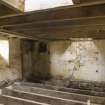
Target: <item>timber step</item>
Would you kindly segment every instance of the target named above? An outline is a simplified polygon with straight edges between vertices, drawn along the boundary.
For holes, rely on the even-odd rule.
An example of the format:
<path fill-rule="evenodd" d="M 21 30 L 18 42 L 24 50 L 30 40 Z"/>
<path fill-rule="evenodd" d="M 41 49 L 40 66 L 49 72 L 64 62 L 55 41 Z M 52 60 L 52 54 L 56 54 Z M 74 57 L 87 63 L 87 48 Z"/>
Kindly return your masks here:
<path fill-rule="evenodd" d="M 105 105 L 105 97 L 101 97 L 97 96 L 87 95 L 79 93 L 78 93 L 77 89 L 76 91 L 67 91 L 68 88 L 52 86 L 52 85 L 39 84 L 35 83 L 22 82 L 18 82 L 6 88 L 2 89 L 0 97 L 0 104 L 7 105 Z M 100 92 L 96 93 L 99 94 L 99 93 Z M 63 88 L 63 92 L 62 90 Z"/>
<path fill-rule="evenodd" d="M 89 90 L 78 89 L 70 88 L 62 87 L 54 86 L 46 84 L 35 83 L 23 82 L 17 83 L 19 82 L 15 83 L 15 85 L 27 86 L 36 87 L 44 88 L 45 89 L 56 90 L 64 92 L 75 93 L 87 95 L 94 96 L 105 97 L 105 92 L 101 92 L 97 91 Z"/>
<path fill-rule="evenodd" d="M 34 101 L 28 100 L 27 99 L 19 98 L 7 95 L 1 95 L 0 97 L 0 101 L 1 105 L 49 105 L 51 104 L 47 104 Z"/>
<path fill-rule="evenodd" d="M 16 90 L 26 92 L 32 93 L 35 94 L 33 93 L 40 94 L 50 96 L 61 98 L 63 99 L 74 100 L 85 102 L 87 102 L 89 99 L 91 103 L 100 104 L 101 104 L 105 102 L 105 98 L 104 97 L 92 96 L 81 94 L 75 93 L 71 93 L 65 92 L 54 90 L 46 89 L 38 87 L 24 86 L 20 86 L 22 85 L 18 86 L 14 85 L 12 88 L 12 90 Z"/>
<path fill-rule="evenodd" d="M 85 102 L 74 100 L 65 99 L 57 97 L 45 95 L 34 93 L 25 92 L 13 89 L 5 88 L 4 90 L 3 88 L 3 93 L 1 94 L 6 95 L 13 97 L 16 97 L 25 99 L 35 101 L 42 103 L 44 103 L 54 105 L 87 105 L 87 102 Z M 96 105 L 95 103 L 94 105 Z"/>

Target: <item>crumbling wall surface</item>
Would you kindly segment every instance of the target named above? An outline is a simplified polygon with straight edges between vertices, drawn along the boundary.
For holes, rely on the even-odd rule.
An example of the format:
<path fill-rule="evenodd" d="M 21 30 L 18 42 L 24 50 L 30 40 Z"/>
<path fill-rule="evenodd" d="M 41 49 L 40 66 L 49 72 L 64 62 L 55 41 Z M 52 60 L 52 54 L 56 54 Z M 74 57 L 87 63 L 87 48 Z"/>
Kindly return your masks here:
<path fill-rule="evenodd" d="M 96 41 L 91 40 L 89 41 L 56 41 L 52 42 L 49 44 L 50 48 L 50 52 L 51 68 L 51 73 L 53 77 L 61 79 L 65 79 L 77 81 L 90 81 L 105 82 L 105 45 L 105 40 L 94 40 Z"/>
<path fill-rule="evenodd" d="M 9 41 L 9 49 L 10 47 L 9 54 L 9 63 L 5 62 L 5 61 L 1 55 L 0 59 L 0 81 L 9 80 L 13 80 L 22 78 L 21 77 L 21 53 L 20 44 L 20 40 L 15 38 L 10 38 Z"/>

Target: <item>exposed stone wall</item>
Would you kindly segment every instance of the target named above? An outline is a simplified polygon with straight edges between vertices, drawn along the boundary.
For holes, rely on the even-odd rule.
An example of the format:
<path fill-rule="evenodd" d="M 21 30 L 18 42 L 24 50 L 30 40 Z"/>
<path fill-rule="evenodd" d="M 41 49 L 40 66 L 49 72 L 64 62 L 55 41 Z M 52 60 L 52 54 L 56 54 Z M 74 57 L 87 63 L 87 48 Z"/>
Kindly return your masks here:
<path fill-rule="evenodd" d="M 51 69 L 51 73 L 53 76 L 53 77 L 61 79 L 77 80 L 88 81 L 92 81 L 105 82 L 105 45 L 105 40 L 98 40 L 94 41 L 73 41 L 75 42 L 69 41 L 59 41 L 51 42 L 49 46 L 50 46 L 50 51 Z"/>

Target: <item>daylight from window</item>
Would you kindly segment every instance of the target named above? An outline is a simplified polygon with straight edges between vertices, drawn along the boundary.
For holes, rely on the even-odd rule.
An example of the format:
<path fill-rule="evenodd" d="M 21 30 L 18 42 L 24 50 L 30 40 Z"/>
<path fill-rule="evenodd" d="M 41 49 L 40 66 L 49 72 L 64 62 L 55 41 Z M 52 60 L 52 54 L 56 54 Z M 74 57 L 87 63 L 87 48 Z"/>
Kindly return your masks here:
<path fill-rule="evenodd" d="M 52 8 L 56 7 L 69 5 L 73 5 L 73 4 L 72 0 L 26 0 L 25 3 L 25 11 L 31 11 L 43 9 Z"/>
<path fill-rule="evenodd" d="M 0 40 L 0 57 L 2 57 L 8 64 L 9 62 L 9 44 L 8 40 Z"/>

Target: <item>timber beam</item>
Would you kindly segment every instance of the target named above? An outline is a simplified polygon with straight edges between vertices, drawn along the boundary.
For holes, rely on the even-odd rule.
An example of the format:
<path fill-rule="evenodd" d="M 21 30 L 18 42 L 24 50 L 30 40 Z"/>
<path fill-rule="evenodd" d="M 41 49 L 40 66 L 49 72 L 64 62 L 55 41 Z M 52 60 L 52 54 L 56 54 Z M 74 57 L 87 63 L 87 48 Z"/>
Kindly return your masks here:
<path fill-rule="evenodd" d="M 20 15 L 15 15 L 11 17 L 11 16 L 4 17 L 0 17 L 0 24 L 1 26 L 5 25 L 16 24 L 28 23 L 33 22 L 44 21 L 53 20 L 68 19 L 76 18 L 85 17 L 101 16 L 105 15 L 105 0 L 103 0 L 101 1 L 89 3 L 79 4 L 78 5 L 66 6 L 54 8 L 51 9 L 41 10 L 31 12 L 22 14 Z"/>
<path fill-rule="evenodd" d="M 7 30 L 12 32 L 19 33 L 23 35 L 26 35 L 24 36 L 28 38 L 30 37 L 34 39 L 34 38 L 41 39 L 46 39 L 51 40 L 58 39 L 62 39 L 79 38 L 94 38 L 98 39 L 105 38 L 105 16 L 103 16 L 99 17 L 101 16 L 97 17 L 83 18 L 75 19 L 71 19 L 61 20 L 55 21 L 57 20 L 49 21 L 37 22 L 29 23 L 14 25 L 8 25 L 0 28 L 4 29 L 2 30 Z"/>
<path fill-rule="evenodd" d="M 0 38 L 4 37 L 2 38 L 6 37 L 4 38 L 12 38 L 10 37 L 15 38 L 26 39 L 37 40 L 38 40 L 38 39 L 30 35 L 31 36 L 23 34 L 11 31 L 2 29 L 0 29 Z"/>
<path fill-rule="evenodd" d="M 17 14 L 21 14 L 23 12 L 19 10 L 9 4 L 2 0 L 0 0 L 0 17 L 10 15 Z"/>

